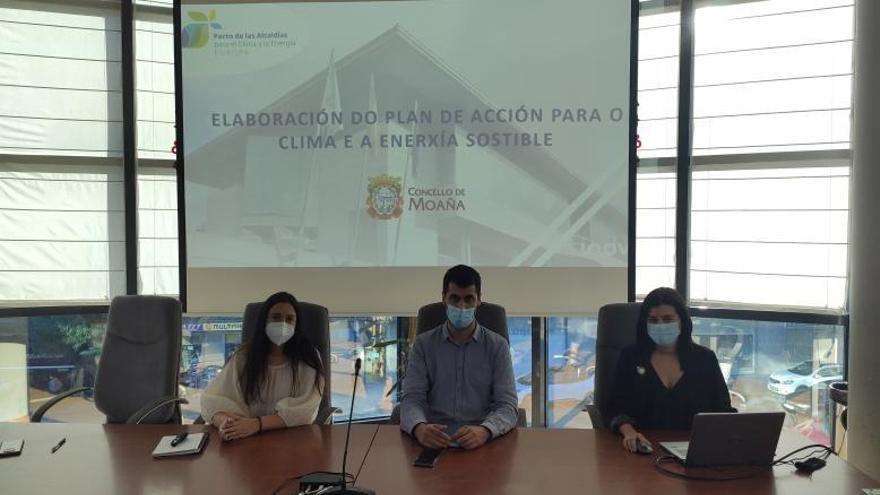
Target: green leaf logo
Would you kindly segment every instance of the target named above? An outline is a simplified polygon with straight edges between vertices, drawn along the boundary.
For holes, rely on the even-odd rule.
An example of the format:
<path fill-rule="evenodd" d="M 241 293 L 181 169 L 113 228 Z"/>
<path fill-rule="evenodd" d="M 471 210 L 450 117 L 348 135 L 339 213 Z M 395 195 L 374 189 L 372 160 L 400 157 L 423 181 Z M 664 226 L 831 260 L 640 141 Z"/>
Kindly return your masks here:
<path fill-rule="evenodd" d="M 184 26 L 181 31 L 181 43 L 184 48 L 200 48 L 205 46 L 209 43 L 211 29 L 221 30 L 222 26 L 218 23 L 213 21 L 217 18 L 216 9 L 212 9 L 207 13 L 196 11 L 188 11 L 187 13 L 190 19 L 194 21 Z"/>

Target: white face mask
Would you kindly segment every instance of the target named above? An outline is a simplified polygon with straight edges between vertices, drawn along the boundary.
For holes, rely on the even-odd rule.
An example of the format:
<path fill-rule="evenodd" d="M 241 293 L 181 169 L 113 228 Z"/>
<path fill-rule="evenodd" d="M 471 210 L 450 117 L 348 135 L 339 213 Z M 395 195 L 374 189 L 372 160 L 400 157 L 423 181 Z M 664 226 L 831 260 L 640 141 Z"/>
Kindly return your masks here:
<path fill-rule="evenodd" d="M 295 330 L 295 326 L 285 322 L 271 322 L 267 324 L 265 331 L 268 337 L 274 344 L 280 347 L 284 345 L 294 334 Z"/>

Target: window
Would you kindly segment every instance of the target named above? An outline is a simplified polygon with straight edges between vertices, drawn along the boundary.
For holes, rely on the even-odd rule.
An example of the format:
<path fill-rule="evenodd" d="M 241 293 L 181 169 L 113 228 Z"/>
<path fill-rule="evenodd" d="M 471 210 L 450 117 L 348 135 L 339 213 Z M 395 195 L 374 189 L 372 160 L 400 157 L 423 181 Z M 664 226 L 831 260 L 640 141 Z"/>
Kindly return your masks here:
<path fill-rule="evenodd" d="M 588 428 L 592 426 L 585 406 L 593 403 L 597 319 L 592 317 L 585 318 L 552 317 L 548 319 L 547 356 L 547 426 L 555 428 Z"/>
<path fill-rule="evenodd" d="M 104 301 L 125 292 L 124 228 L 122 170 L 118 165 L 89 164 L 93 161 L 103 163 L 100 159 L 36 161 L 22 158 L 8 161 L 0 159 L 0 240 L 0 298 L 3 302 L 24 304 L 49 301 Z"/>
<path fill-rule="evenodd" d="M 143 294 L 178 295 L 179 277 L 177 229 L 178 222 L 177 213 L 177 191 L 176 170 L 168 168 L 139 167 L 138 191 L 139 281 L 139 292 Z"/>
<path fill-rule="evenodd" d="M 355 389 L 354 419 L 365 419 L 389 416 L 396 400 L 396 389 L 398 373 L 398 319 L 393 317 L 350 317 L 346 318 L 330 318 L 331 343 L 329 368 L 331 373 L 331 405 L 339 410 L 334 417 L 337 422 L 348 419 L 352 390 Z M 241 343 L 242 320 L 237 316 L 190 316 L 184 319 L 184 341 L 182 350 L 180 383 L 189 402 L 184 408 L 184 418 L 191 421 L 198 417 L 200 409 L 199 397 L 201 392 L 220 371 Z M 363 366 L 356 388 L 352 380 L 354 375 L 354 360 L 362 358 Z"/>
<path fill-rule="evenodd" d="M 101 348 L 106 327 L 106 313 L 0 318 L 0 380 L 3 384 L 3 392 L 0 396 L 0 421 L 28 421 L 29 415 L 53 396 L 77 387 L 90 387 L 94 385 Z M 45 417 L 43 421 L 83 422 L 88 423 L 103 422 L 105 417 L 94 408 L 93 394 L 87 393 L 68 398 L 53 407 Z"/>
<path fill-rule="evenodd" d="M 201 393 L 221 371 L 241 342 L 242 321 L 240 316 L 205 316 L 189 315 L 183 319 L 183 337 L 179 375 L 179 393 L 188 400 L 188 404 L 182 406 L 181 410 L 184 422 L 190 423 L 200 416 L 200 399 Z"/>
<path fill-rule="evenodd" d="M 350 317 L 348 318 L 331 318 L 330 328 L 331 336 L 331 404 L 342 412 L 336 415 L 337 421 L 348 418 L 351 407 L 352 392 L 355 392 L 354 419 L 385 417 L 390 415 L 397 397 L 398 383 L 398 352 L 401 341 L 398 331 L 398 319 L 394 317 Z M 354 363 L 357 358 L 362 359 L 362 371 L 357 383 L 354 383 Z"/>
<path fill-rule="evenodd" d="M 693 341 L 714 350 L 731 393 L 732 405 L 742 412 L 782 411 L 787 413 L 785 428 L 798 432 L 815 442 L 830 445 L 835 417 L 835 408 L 829 396 L 828 388 L 831 382 L 843 380 L 844 330 L 842 326 L 834 325 L 699 318 L 694 318 Z"/>
<path fill-rule="evenodd" d="M 640 164 L 637 176 L 636 245 L 636 293 L 643 296 L 655 288 L 663 286 L 671 287 L 675 286 L 675 244 L 676 222 L 676 174 L 672 166 L 651 169 Z"/>
<path fill-rule="evenodd" d="M 638 130 L 639 140 L 637 144 L 639 159 L 646 159 L 676 156 L 677 142 L 678 92 L 680 31 L 680 7 L 647 8 L 642 6 L 639 19 L 638 74 Z"/>
<path fill-rule="evenodd" d="M 675 285 L 676 177 L 677 132 L 680 19 L 680 6 L 649 7 L 646 3 L 640 11 L 638 67 L 638 158 L 636 197 L 636 293 L 643 296 L 655 287 Z"/>
<path fill-rule="evenodd" d="M 532 362 L 532 318 L 526 317 L 508 317 L 508 330 L 510 342 L 510 349 L 515 383 L 518 399 L 518 407 L 526 410 L 526 419 L 529 426 L 533 424 L 532 394 L 531 381 L 533 375 Z"/>
<path fill-rule="evenodd" d="M 0 126 L 0 194 L 0 298 L 4 303 L 27 304 L 39 301 L 104 301 L 125 291 L 124 240 L 121 162 L 122 137 L 119 10 L 117 5 L 90 6 L 11 0 L 0 6 Z"/>
<path fill-rule="evenodd" d="M 138 156 L 142 159 L 155 159 L 174 160 L 175 156 L 172 151 L 175 140 L 174 54 L 173 28 L 171 10 L 164 13 L 136 13 L 135 26 L 137 121 Z"/>
<path fill-rule="evenodd" d="M 40 1 L 9 0 L 0 7 L 0 67 L 4 67 L 0 81 L 0 113 L 3 124 L 0 128 L 0 153 L 108 157 L 122 154 L 121 56 L 119 10 L 117 5 L 96 7 L 59 3 L 55 5 Z"/>
<path fill-rule="evenodd" d="M 692 177 L 690 284 L 692 301 L 808 308 L 842 309 L 846 293 L 849 166 L 849 125 L 851 103 L 853 16 L 852 0 L 769 0 L 729 5 L 698 7 L 695 20 L 694 171 Z"/>
<path fill-rule="evenodd" d="M 695 171 L 693 175 L 691 261 L 691 301 L 724 301 L 755 304 L 771 304 L 790 307 L 811 307 L 839 309 L 844 306 L 846 289 L 849 169 L 846 159 L 842 160 L 818 160 L 822 165 L 842 162 L 839 166 L 805 167 L 810 161 L 795 162 L 799 167 L 730 170 L 732 169 Z"/>
<path fill-rule="evenodd" d="M 837 149 L 849 149 L 849 138 L 852 74 L 853 0 L 768 0 L 729 5 L 707 5 L 697 9 L 695 23 L 694 155 L 707 155 Z"/>

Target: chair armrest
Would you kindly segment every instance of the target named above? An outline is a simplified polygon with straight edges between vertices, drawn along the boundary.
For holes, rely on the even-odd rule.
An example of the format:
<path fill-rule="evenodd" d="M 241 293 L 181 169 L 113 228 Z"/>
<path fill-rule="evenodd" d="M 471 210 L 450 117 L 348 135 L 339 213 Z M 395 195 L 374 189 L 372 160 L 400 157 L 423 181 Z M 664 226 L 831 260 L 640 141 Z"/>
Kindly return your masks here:
<path fill-rule="evenodd" d="M 314 424 L 328 425 L 333 423 L 333 415 L 337 413 L 342 411 L 338 407 L 326 406 L 319 410 L 317 415 L 313 423 Z"/>
<path fill-rule="evenodd" d="M 140 424 L 142 420 L 158 409 L 172 403 L 188 404 L 188 399 L 181 397 L 163 397 L 152 402 L 146 405 L 131 415 L 126 422 L 126 424 Z"/>
<path fill-rule="evenodd" d="M 388 422 L 389 425 L 400 425 L 400 405 L 396 404 L 393 408 Z"/>
<path fill-rule="evenodd" d="M 601 429 L 605 428 L 605 424 L 602 419 L 600 410 L 596 406 L 592 404 L 584 405 L 584 409 L 588 414 L 590 418 L 592 425 L 593 429 Z"/>
<path fill-rule="evenodd" d="M 741 393 L 730 390 L 729 392 L 731 399 L 735 398 L 739 400 L 742 404 L 742 405 L 746 405 L 747 404 L 747 400 L 744 395 L 741 394 Z"/>
<path fill-rule="evenodd" d="M 53 397 L 34 412 L 30 419 L 31 423 L 40 423 L 44 415 L 49 409 L 62 400 L 68 397 L 87 391 L 92 390 L 92 387 L 80 387 L 72 389 Z"/>
<path fill-rule="evenodd" d="M 527 419 L 526 410 L 523 408 L 517 408 L 517 422 L 516 427 L 523 428 L 527 427 Z"/>

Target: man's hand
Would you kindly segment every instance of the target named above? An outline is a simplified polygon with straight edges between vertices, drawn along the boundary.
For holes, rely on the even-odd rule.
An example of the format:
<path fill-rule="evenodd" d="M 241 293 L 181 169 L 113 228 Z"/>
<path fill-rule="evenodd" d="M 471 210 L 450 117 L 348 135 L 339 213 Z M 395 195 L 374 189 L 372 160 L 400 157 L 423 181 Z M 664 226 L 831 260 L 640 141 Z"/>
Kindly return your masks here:
<path fill-rule="evenodd" d="M 238 416 L 232 416 L 224 421 L 219 428 L 220 433 L 222 440 L 233 440 L 247 437 L 259 432 L 260 426 L 260 421 L 256 418 L 250 418 Z"/>
<path fill-rule="evenodd" d="M 478 425 L 461 426 L 452 438 L 452 440 L 456 442 L 462 447 L 469 450 L 477 448 L 485 444 L 491 438 L 491 432 L 486 427 Z"/>
<path fill-rule="evenodd" d="M 451 440 L 449 436 L 445 433 L 447 426 L 438 424 L 420 423 L 413 429 L 413 434 L 419 443 L 423 446 L 428 448 L 437 449 L 447 448 Z"/>

